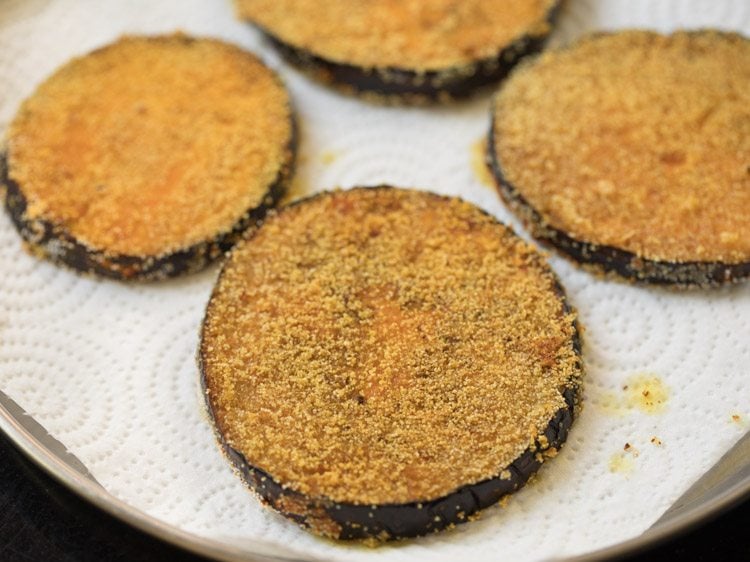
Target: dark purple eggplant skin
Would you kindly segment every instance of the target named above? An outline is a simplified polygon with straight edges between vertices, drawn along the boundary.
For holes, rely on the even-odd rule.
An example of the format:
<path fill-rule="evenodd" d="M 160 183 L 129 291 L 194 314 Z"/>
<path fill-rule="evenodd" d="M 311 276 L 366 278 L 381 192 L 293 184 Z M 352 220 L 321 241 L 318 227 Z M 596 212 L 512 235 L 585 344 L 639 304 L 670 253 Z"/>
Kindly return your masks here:
<path fill-rule="evenodd" d="M 208 390 L 202 358 L 203 333 L 201 333 L 198 360 L 201 384 L 209 417 L 213 420 L 214 432 L 221 448 L 245 482 L 259 497 L 262 502 L 303 527 L 320 534 L 319 529 L 324 528 L 327 537 L 347 541 L 389 541 L 418 537 L 441 531 L 469 521 L 473 516 L 521 488 L 539 469 L 546 459 L 545 453 L 553 449 L 558 452 L 566 440 L 573 422 L 580 410 L 583 372 L 581 332 L 577 321 L 573 321 L 574 331 L 571 344 L 579 360 L 576 371 L 565 386 L 558 390 L 566 404 L 554 414 L 546 428 L 529 448 L 507 466 L 499 469 L 496 476 L 471 484 L 463 486 L 441 498 L 398 504 L 382 504 L 378 505 L 337 502 L 325 497 L 309 497 L 278 482 L 270 474 L 248 462 L 242 453 L 231 446 L 219 430 Z M 572 310 L 563 287 L 555 275 L 553 288 L 560 298 L 563 316 L 570 314 Z M 327 194 L 323 192 L 292 202 L 290 207 Z M 394 189 L 388 184 L 354 189 Z M 214 288 L 214 295 L 220 283 L 223 270 Z M 250 239 L 256 230 L 247 231 Z M 288 510 L 289 505 L 296 506 L 293 511 Z"/>
<path fill-rule="evenodd" d="M 459 488 L 444 497 L 427 501 L 398 504 L 367 505 L 337 502 L 324 498 L 310 498 L 280 484 L 269 474 L 249 463 L 243 455 L 220 438 L 222 448 L 249 487 L 259 495 L 263 502 L 304 527 L 319 528 L 321 517 L 327 518 L 338 531 L 338 535 L 330 537 L 340 540 L 371 540 L 386 541 L 417 537 L 440 531 L 469 521 L 472 515 L 495 504 L 505 496 L 521 488 L 539 469 L 544 461 L 544 452 L 550 448 L 559 450 L 567 438 L 579 402 L 578 386 L 567 388 L 562 392 L 566 406 L 557 411 L 543 434 L 546 439 L 544 445 L 538 440 L 506 468 L 510 476 L 504 479 L 498 476 Z M 304 510 L 286 511 L 285 506 L 290 504 L 307 506 Z"/>
<path fill-rule="evenodd" d="M 642 284 L 667 287 L 677 289 L 710 288 L 740 282 L 750 278 L 750 262 L 730 263 L 707 261 L 666 261 L 649 259 L 618 247 L 593 243 L 572 237 L 569 233 L 551 226 L 506 177 L 496 151 L 495 118 L 493 113 L 488 136 L 486 160 L 495 181 L 500 195 L 506 204 L 522 221 L 531 234 L 541 243 L 558 250 L 561 254 L 588 269 L 628 281 Z"/>
<path fill-rule="evenodd" d="M 467 98 L 477 90 L 502 80 L 523 57 L 542 51 L 550 32 L 538 35 L 523 35 L 491 57 L 474 61 L 465 65 L 421 72 L 407 68 L 393 67 L 383 67 L 369 68 L 333 61 L 285 42 L 269 30 L 257 24 L 252 23 L 287 61 L 323 83 L 328 83 L 359 95 L 369 96 L 384 101 L 397 101 L 405 103 L 424 103 Z M 548 12 L 544 19 L 551 29 L 559 13 L 561 2 L 556 2 Z"/>
<path fill-rule="evenodd" d="M 283 165 L 258 206 L 247 210 L 228 231 L 220 232 L 212 239 L 158 257 L 115 254 L 92 248 L 75 238 L 61 225 L 42 219 L 31 219 L 26 215 L 27 203 L 22 187 L 9 176 L 9 160 L 13 157 L 7 152 L 0 156 L 0 185 L 5 187 L 5 207 L 16 229 L 35 255 L 40 255 L 59 265 L 65 266 L 83 274 L 122 281 L 158 281 L 196 272 L 203 269 L 225 254 L 239 239 L 244 231 L 262 219 L 268 211 L 276 206 L 283 196 L 294 170 L 297 144 L 296 124 L 292 117 L 292 136 L 287 147 L 287 161 Z"/>

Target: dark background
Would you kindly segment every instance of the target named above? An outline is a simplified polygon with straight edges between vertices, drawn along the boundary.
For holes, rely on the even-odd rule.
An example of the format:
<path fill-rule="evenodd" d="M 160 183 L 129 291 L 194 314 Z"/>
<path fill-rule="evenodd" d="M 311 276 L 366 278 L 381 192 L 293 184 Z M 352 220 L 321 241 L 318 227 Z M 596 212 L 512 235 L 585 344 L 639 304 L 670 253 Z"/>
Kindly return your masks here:
<path fill-rule="evenodd" d="M 188 554 L 139 532 L 99 511 L 59 485 L 28 460 L 0 432 L 0 562 L 66 562 L 157 561 L 196 562 L 204 559 Z M 653 560 L 682 559 L 700 561 L 750 561 L 750 499 L 710 522 L 682 536 L 625 560 Z"/>

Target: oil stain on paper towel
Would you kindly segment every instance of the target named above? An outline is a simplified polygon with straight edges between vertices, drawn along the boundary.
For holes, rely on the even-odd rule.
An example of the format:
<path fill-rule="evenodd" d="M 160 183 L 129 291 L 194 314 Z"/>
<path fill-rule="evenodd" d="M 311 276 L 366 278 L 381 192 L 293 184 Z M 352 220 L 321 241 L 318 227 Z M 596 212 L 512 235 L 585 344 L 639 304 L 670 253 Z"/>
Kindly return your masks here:
<path fill-rule="evenodd" d="M 471 167 L 475 177 L 481 184 L 487 187 L 495 188 L 495 183 L 485 159 L 486 158 L 487 142 L 486 138 L 482 137 L 471 145 L 471 153 L 470 157 Z"/>
<path fill-rule="evenodd" d="M 669 390 L 660 377 L 652 373 L 638 373 L 627 378 L 623 383 L 619 392 L 604 392 L 595 402 L 600 409 L 609 414 L 616 415 L 625 415 L 635 410 L 650 414 L 659 414 L 666 410 L 669 394 Z"/>
<path fill-rule="evenodd" d="M 336 151 L 329 150 L 322 153 L 320 157 L 321 162 L 325 165 L 329 165 L 333 163 L 340 156 Z"/>
<path fill-rule="evenodd" d="M 666 404 L 668 397 L 668 390 L 666 386 L 658 376 L 651 374 L 638 374 L 628 378 L 623 387 L 627 404 L 631 408 L 636 408 L 644 412 L 651 414 L 655 414 L 663 412 L 666 408 Z"/>

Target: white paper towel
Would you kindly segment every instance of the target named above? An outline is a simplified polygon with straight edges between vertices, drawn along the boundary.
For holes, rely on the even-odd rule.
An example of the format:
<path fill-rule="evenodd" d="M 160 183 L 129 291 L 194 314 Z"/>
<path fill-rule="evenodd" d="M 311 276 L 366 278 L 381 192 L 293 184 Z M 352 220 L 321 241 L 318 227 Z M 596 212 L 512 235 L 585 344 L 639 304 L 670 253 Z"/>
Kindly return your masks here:
<path fill-rule="evenodd" d="M 0 386 L 77 455 L 107 490 L 136 507 L 184 530 L 246 546 L 259 537 L 329 559 L 384 560 L 434 560 L 510 558 L 530 560 L 582 553 L 638 535 L 746 432 L 750 398 L 746 385 L 750 367 L 750 285 L 705 292 L 676 293 L 598 280 L 553 256 L 552 261 L 585 325 L 586 405 L 562 454 L 543 468 L 538 479 L 511 499 L 507 507 L 488 509 L 480 520 L 440 535 L 376 549 L 337 545 L 315 538 L 262 506 L 244 487 L 218 449 L 204 412 L 195 358 L 200 320 L 218 269 L 162 284 L 133 285 L 86 279 L 24 254 L 11 223 L 3 213 L 0 217 Z M 97 1 L 93 0 L 0 0 L 0 126 L 5 127 L 22 99 L 63 62 L 127 33 L 158 33 L 182 29 L 192 34 L 222 37 L 260 54 L 284 76 L 299 113 L 302 133 L 297 189 L 308 190 L 384 182 L 462 196 L 518 228 L 492 188 L 479 180 L 471 160 L 477 160 L 475 145 L 488 129 L 488 94 L 469 102 L 437 108 L 393 108 L 373 106 L 313 84 L 283 64 L 250 28 L 234 20 L 228 0 Z M 661 29 L 713 26 L 750 32 L 750 3 L 744 1 L 616 1 L 568 0 L 552 43 L 564 43 L 588 30 L 633 26 Z M 629 400 L 642 375 L 655 378 L 669 393 L 660 411 L 648 413 Z"/>

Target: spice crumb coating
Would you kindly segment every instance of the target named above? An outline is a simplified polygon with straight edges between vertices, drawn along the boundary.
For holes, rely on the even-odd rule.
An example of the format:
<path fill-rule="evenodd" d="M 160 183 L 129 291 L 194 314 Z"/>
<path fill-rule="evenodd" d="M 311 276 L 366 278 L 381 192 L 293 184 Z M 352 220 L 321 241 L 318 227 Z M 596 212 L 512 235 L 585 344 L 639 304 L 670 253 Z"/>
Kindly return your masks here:
<path fill-rule="evenodd" d="M 538 440 L 557 413 L 569 407 L 562 393 L 579 385 L 581 372 L 574 315 L 565 304 L 558 283 L 540 254 L 493 218 L 468 203 L 419 191 L 380 188 L 325 193 L 275 212 L 230 254 L 208 306 L 201 339 L 200 358 L 209 404 L 222 439 L 249 463 L 288 489 L 310 498 L 367 505 L 401 504 L 443 497 L 463 486 L 498 476 Z"/>
<path fill-rule="evenodd" d="M 153 37 L 129 36 L 68 63 L 48 79 L 23 104 L 8 131 L 7 178 L 18 186 L 25 201 L 24 222 L 43 221 L 62 231 L 82 246 L 114 256 L 160 257 L 209 241 L 231 231 L 249 211 L 261 205 L 284 168 L 290 166 L 293 129 L 289 100 L 283 85 L 257 57 L 221 41 L 176 35 Z"/>
<path fill-rule="evenodd" d="M 495 100 L 493 116 L 494 157 L 506 183 L 540 215 L 542 230 L 548 226 L 586 243 L 620 249 L 646 260 L 665 263 L 694 262 L 741 264 L 750 262 L 750 41 L 737 34 L 706 30 L 665 35 L 638 30 L 592 35 L 563 50 L 547 52 L 517 68 L 502 87 Z M 694 278 L 680 280 L 685 284 L 701 282 L 697 264 Z"/>
<path fill-rule="evenodd" d="M 494 57 L 507 46 L 524 35 L 533 36 L 545 35 L 549 30 L 547 15 L 558 2 L 551 0 L 372 0 L 349 2 L 334 0 L 234 0 L 238 16 L 253 22 L 282 41 L 334 62 L 351 64 L 365 68 L 402 68 L 420 71 L 438 70 L 466 65 L 477 60 Z"/>

